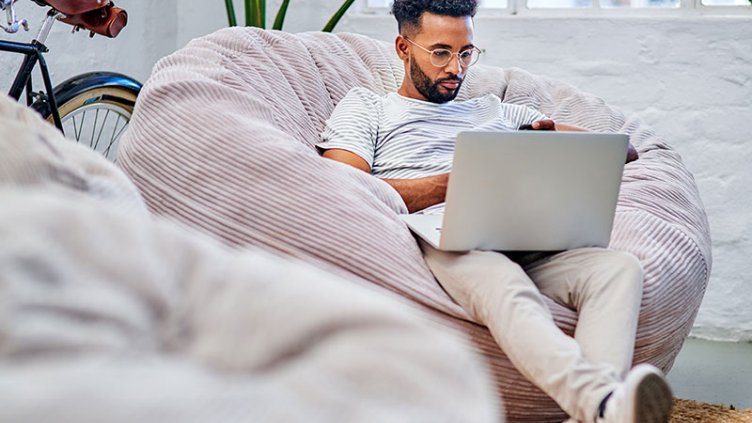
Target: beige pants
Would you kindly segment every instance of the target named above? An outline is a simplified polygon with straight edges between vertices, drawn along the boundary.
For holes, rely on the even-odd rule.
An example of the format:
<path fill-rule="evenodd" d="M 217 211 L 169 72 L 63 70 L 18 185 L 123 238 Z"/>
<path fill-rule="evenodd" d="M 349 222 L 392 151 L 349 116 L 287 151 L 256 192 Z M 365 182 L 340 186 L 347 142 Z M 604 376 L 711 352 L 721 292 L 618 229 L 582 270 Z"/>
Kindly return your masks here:
<path fill-rule="evenodd" d="M 453 299 L 480 323 L 486 325 L 509 359 L 522 374 L 552 398 L 574 419 L 585 422 L 594 422 L 599 404 L 624 376 L 631 366 L 637 322 L 642 292 L 642 267 L 635 257 L 627 253 L 595 248 L 571 250 L 538 259 L 522 267 L 501 253 L 478 251 L 455 253 L 438 251 L 421 241 L 421 246 L 427 263 L 439 282 Z M 574 339 L 564 334 L 555 324 L 542 294 L 579 314 Z"/>

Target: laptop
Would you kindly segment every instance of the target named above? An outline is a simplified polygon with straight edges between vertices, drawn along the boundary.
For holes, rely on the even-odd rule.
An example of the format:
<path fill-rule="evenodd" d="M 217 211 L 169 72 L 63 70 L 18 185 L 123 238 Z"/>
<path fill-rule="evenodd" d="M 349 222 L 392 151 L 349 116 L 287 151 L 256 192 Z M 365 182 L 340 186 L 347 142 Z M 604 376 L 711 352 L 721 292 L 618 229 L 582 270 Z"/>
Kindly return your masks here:
<path fill-rule="evenodd" d="M 605 247 L 609 243 L 628 144 L 628 135 L 576 132 L 532 131 L 512 132 L 463 132 L 458 135 L 453 160 L 453 169 L 449 178 L 444 215 L 419 214 L 401 215 L 402 219 L 414 233 L 439 250 L 452 251 L 486 250 L 505 251 L 556 251 L 587 247 Z"/>

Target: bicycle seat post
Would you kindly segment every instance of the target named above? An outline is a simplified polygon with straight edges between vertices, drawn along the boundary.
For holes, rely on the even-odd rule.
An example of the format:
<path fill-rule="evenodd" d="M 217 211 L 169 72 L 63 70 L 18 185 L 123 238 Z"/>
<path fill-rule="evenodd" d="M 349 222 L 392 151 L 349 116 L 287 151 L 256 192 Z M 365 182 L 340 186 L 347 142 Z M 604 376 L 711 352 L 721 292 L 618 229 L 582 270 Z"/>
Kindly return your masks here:
<path fill-rule="evenodd" d="M 32 45 L 38 50 L 37 58 L 47 94 L 47 100 L 52 111 L 53 122 L 58 129 L 64 132 L 58 109 L 58 107 L 46 62 L 42 54 L 47 52 L 48 50 L 45 44 L 55 22 L 61 13 L 54 9 L 50 9 L 47 13 L 36 39 L 32 41 Z"/>
<path fill-rule="evenodd" d="M 51 8 L 47 13 L 36 39 L 37 42 L 45 45 L 47 39 L 51 31 L 52 27 L 60 14 L 59 12 Z"/>

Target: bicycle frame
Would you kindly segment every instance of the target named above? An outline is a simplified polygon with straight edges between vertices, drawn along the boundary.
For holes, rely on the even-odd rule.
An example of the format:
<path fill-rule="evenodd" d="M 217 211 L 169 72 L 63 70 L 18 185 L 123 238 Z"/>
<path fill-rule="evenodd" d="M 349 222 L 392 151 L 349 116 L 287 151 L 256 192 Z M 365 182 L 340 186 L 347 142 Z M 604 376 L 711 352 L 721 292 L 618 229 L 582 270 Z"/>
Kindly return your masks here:
<path fill-rule="evenodd" d="M 28 43 L 20 43 L 0 40 L 0 51 L 20 54 L 25 56 L 21 66 L 11 86 L 9 96 L 19 101 L 25 89 L 27 106 L 31 106 L 34 101 L 34 96 L 32 84 L 32 73 L 35 67 L 39 65 L 46 92 L 46 94 L 40 94 L 42 99 L 49 104 L 55 126 L 63 132 L 63 129 L 51 80 L 46 62 L 43 55 L 49 51 L 44 44 L 59 13 L 51 9 L 47 15 L 37 38 Z"/>

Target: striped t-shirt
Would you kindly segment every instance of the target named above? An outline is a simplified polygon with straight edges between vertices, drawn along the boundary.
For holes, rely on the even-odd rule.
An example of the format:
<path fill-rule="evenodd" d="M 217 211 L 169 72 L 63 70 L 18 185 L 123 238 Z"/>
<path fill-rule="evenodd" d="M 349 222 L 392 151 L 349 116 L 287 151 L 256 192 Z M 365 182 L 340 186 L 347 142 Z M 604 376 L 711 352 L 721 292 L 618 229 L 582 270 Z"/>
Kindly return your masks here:
<path fill-rule="evenodd" d="M 450 172 L 456 138 L 459 132 L 468 130 L 487 131 L 511 131 L 545 117 L 537 111 L 527 107 L 502 103 L 499 97 L 492 94 L 464 101 L 453 101 L 440 104 L 405 97 L 393 92 L 383 97 L 367 89 L 358 87 L 351 90 L 340 102 L 327 122 L 321 141 L 317 146 L 321 149 L 341 149 L 349 151 L 364 159 L 370 166 L 372 175 L 384 179 L 413 179 Z M 443 212 L 443 204 L 439 204 L 422 211 L 426 213 Z"/>

